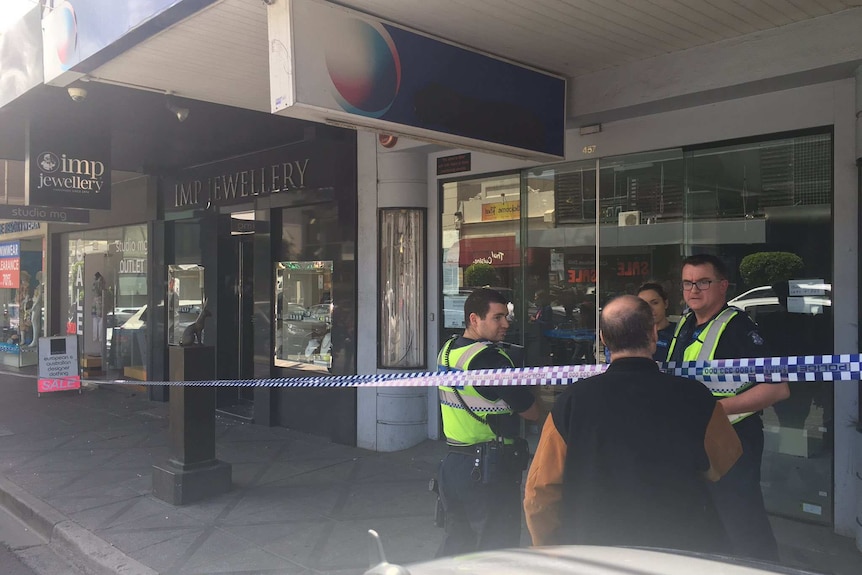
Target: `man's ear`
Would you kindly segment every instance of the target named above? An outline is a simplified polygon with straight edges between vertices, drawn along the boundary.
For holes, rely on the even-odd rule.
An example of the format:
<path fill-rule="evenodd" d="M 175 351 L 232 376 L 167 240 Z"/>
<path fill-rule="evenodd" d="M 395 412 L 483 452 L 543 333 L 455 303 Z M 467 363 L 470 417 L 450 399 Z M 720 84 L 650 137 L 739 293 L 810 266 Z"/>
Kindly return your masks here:
<path fill-rule="evenodd" d="M 604 340 L 602 331 L 600 329 L 599 334 L 599 336 L 600 340 L 603 345 L 607 346 L 607 345 Z"/>

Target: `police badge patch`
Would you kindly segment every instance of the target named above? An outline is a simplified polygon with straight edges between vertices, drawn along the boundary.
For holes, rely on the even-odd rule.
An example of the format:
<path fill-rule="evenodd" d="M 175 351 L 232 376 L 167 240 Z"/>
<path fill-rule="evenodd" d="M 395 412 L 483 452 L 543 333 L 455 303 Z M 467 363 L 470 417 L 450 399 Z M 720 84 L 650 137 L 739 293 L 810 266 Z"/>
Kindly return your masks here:
<path fill-rule="evenodd" d="M 752 331 L 748 334 L 753 344 L 759 346 L 764 344 L 764 341 L 757 331 Z"/>

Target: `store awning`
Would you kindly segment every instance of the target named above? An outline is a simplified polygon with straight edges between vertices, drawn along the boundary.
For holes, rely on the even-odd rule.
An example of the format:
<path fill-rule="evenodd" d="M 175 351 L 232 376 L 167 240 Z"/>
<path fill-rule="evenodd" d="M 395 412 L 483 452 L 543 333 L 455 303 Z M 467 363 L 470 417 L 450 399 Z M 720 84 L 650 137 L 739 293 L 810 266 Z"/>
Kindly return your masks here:
<path fill-rule="evenodd" d="M 459 242 L 458 250 L 459 258 L 458 263 L 460 267 L 466 267 L 475 263 L 488 263 L 495 267 L 517 267 L 520 263 L 519 251 L 515 241 L 515 236 L 494 236 L 490 237 L 462 238 Z"/>

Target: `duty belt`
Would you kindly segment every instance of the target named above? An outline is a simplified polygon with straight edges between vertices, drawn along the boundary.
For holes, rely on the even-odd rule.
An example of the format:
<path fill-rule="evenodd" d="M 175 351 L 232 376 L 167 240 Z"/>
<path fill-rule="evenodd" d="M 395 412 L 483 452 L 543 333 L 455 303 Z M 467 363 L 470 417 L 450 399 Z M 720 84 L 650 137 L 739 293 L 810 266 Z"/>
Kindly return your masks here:
<path fill-rule="evenodd" d="M 449 452 L 464 454 L 469 455 L 475 455 L 480 448 L 481 444 L 457 446 L 453 445 L 448 445 Z"/>

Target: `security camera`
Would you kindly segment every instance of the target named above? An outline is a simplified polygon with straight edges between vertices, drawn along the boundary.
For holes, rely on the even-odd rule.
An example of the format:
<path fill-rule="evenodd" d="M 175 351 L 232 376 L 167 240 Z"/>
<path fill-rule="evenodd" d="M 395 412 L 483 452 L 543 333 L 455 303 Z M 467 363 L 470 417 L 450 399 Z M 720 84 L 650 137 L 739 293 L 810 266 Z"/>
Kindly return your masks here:
<path fill-rule="evenodd" d="M 80 102 L 86 99 L 87 95 L 87 90 L 83 88 L 77 87 L 68 87 L 68 93 L 71 99 L 76 102 Z"/>

